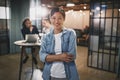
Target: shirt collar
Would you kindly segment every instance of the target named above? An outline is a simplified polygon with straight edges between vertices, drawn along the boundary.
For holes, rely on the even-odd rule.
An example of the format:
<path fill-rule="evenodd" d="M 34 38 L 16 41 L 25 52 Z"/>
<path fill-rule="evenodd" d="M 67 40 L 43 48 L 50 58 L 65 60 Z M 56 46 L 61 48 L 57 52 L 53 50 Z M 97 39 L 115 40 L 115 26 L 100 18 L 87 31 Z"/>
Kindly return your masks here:
<path fill-rule="evenodd" d="M 63 34 L 67 32 L 67 28 L 64 27 L 63 26 L 62 31 Z M 54 28 L 51 28 L 50 33 L 50 34 L 54 34 Z"/>

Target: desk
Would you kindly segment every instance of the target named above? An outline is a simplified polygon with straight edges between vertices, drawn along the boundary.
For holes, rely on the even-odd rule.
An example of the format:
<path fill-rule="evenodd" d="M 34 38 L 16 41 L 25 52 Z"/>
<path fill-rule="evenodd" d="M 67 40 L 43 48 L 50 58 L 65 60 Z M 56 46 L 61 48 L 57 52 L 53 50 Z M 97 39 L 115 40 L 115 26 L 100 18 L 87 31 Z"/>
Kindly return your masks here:
<path fill-rule="evenodd" d="M 28 47 L 32 48 L 38 46 L 40 46 L 42 44 L 37 42 L 38 43 L 26 43 L 25 40 L 18 40 L 20 41 L 15 41 L 14 44 L 18 46 L 21 46 L 21 52 L 20 63 L 19 76 L 19 80 L 21 80 L 21 76 L 23 63 L 22 61 L 23 59 L 23 49 L 24 47 Z M 32 60 L 32 74 L 33 72 L 33 59 Z M 32 56 L 33 57 L 33 53 L 31 48 Z M 31 77 L 32 77 L 32 76 L 31 75 Z"/>

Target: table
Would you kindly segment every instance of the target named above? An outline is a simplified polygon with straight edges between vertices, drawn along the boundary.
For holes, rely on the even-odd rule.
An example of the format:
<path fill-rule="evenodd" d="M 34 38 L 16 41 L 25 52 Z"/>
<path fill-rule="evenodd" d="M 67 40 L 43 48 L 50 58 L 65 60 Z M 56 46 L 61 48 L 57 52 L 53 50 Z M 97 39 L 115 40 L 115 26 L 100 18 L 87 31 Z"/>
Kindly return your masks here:
<path fill-rule="evenodd" d="M 14 44 L 18 46 L 21 46 L 21 53 L 20 62 L 19 75 L 19 80 L 21 80 L 21 76 L 23 63 L 22 61 L 23 59 L 23 48 L 25 47 L 32 48 L 38 46 L 42 45 L 41 44 L 40 41 L 35 43 L 28 43 L 24 40 L 18 40 L 20 41 L 15 41 Z M 33 59 L 32 60 L 32 73 L 33 75 Z M 31 48 L 32 56 L 33 57 L 33 52 Z M 32 77 L 32 76 L 31 74 L 31 79 Z"/>

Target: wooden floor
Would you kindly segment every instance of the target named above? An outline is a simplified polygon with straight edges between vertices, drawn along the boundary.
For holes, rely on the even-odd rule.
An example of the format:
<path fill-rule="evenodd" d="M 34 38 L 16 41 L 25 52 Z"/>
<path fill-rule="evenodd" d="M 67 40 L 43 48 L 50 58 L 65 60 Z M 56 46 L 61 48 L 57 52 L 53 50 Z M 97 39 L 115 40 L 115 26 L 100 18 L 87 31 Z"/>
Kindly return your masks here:
<path fill-rule="evenodd" d="M 114 73 L 103 71 L 88 67 L 87 66 L 87 47 L 83 47 L 79 46 L 77 48 L 77 56 L 76 63 L 78 71 L 80 76 L 80 80 L 120 80 L 120 79 L 116 79 L 116 74 Z M 18 80 L 19 65 L 20 55 L 19 53 L 16 54 L 0 56 L 0 80 Z M 25 70 L 31 67 L 31 54 L 29 54 L 29 58 L 30 57 L 27 63 L 23 65 L 23 68 L 22 77 L 24 80 Z M 39 63 L 38 65 L 41 70 L 43 68 L 43 64 L 44 63 L 40 62 L 39 57 L 39 55 L 37 61 L 38 59 Z"/>

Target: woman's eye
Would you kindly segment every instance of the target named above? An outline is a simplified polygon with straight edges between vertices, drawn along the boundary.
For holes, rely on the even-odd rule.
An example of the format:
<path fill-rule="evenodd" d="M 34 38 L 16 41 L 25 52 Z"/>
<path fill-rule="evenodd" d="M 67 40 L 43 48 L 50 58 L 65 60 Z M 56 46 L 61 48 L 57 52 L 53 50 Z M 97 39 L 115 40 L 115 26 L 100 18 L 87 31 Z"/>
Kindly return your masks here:
<path fill-rule="evenodd" d="M 52 19 L 55 20 L 54 16 Z"/>
<path fill-rule="evenodd" d="M 62 20 L 64 18 L 60 17 L 52 17 L 52 20 Z"/>
<path fill-rule="evenodd" d="M 59 18 L 60 21 L 62 18 Z"/>

